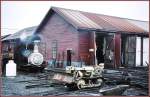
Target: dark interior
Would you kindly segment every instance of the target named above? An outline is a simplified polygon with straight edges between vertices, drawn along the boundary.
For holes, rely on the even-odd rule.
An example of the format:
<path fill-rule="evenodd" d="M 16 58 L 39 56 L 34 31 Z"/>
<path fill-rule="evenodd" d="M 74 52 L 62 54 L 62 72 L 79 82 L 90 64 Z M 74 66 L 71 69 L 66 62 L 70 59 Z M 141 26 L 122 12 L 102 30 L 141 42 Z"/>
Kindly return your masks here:
<path fill-rule="evenodd" d="M 97 48 L 96 53 L 97 63 L 99 63 L 97 64 L 104 63 L 104 59 L 103 50 L 104 39 L 104 35 L 100 33 L 101 34 L 97 33 L 96 34 L 96 46 Z"/>
<path fill-rule="evenodd" d="M 125 51 L 126 45 L 125 47 L 127 38 L 125 35 L 122 35 L 121 38 L 121 58 L 122 56 L 121 60 L 122 58 L 121 63 L 122 67 L 125 63 Z"/>

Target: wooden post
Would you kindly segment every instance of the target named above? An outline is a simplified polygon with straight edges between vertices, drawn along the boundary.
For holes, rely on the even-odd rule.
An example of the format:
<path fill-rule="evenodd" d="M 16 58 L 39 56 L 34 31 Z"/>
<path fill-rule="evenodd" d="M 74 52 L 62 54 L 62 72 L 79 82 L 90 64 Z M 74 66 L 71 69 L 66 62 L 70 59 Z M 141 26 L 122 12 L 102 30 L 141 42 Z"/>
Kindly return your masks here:
<path fill-rule="evenodd" d="M 92 57 L 93 59 L 93 65 L 97 65 L 97 64 L 96 51 L 97 50 L 96 43 L 96 32 L 94 32 L 94 40 L 93 38 L 94 42 L 93 40 L 94 48 L 94 53 Z"/>
<path fill-rule="evenodd" d="M 119 34 L 115 34 L 114 37 L 114 67 L 117 68 L 121 65 L 121 35 Z"/>
<path fill-rule="evenodd" d="M 141 37 L 141 66 L 143 66 L 143 37 Z"/>

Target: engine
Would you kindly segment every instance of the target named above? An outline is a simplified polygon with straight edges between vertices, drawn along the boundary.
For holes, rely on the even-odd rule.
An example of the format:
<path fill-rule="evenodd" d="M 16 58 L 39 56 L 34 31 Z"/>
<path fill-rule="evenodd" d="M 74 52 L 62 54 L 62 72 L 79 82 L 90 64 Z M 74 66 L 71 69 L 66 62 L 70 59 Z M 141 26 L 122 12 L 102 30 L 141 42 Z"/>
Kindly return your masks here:
<path fill-rule="evenodd" d="M 30 54 L 28 58 L 28 64 L 39 66 L 43 63 L 44 59 L 42 54 L 40 53 L 39 53 L 38 49 L 38 45 L 39 41 L 37 40 L 35 40 L 34 43 L 34 48 L 33 53 Z"/>

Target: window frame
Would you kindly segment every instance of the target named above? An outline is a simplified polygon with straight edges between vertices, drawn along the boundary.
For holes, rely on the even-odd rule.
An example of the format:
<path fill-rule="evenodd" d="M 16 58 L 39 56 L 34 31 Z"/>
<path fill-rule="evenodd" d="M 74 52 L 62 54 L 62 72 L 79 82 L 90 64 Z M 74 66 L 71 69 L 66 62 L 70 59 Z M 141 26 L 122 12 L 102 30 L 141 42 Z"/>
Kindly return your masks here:
<path fill-rule="evenodd" d="M 52 51 L 51 55 L 52 53 L 52 58 L 55 59 L 57 58 L 57 51 L 58 41 L 57 40 L 53 40 L 52 43 Z"/>

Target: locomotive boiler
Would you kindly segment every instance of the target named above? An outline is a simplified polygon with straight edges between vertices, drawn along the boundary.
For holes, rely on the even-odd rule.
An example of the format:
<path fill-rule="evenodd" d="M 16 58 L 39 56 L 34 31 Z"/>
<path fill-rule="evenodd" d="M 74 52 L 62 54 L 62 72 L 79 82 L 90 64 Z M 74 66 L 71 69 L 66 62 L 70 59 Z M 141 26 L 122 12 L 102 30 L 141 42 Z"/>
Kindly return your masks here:
<path fill-rule="evenodd" d="M 23 65 L 20 66 L 20 70 L 30 72 L 37 72 L 42 71 L 45 67 L 44 59 L 43 55 L 39 52 L 38 45 L 40 42 L 39 40 L 34 40 L 33 43 L 33 51 L 32 52 L 28 51 L 31 53 L 28 54 L 27 55 L 28 50 L 26 50 L 25 54 L 27 54 L 26 56 L 27 60 L 27 64 Z"/>

